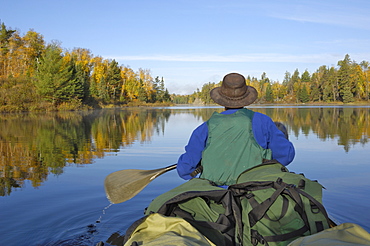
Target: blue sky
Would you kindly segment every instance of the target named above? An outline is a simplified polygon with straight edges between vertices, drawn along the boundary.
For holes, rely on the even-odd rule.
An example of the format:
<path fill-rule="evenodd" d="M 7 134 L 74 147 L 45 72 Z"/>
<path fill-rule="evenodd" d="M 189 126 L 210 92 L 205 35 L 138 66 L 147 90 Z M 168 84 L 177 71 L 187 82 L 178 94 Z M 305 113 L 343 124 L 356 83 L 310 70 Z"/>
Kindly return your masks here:
<path fill-rule="evenodd" d="M 116 60 L 120 64 L 131 67 L 135 72 L 139 68 L 150 69 L 153 77 L 159 76 L 164 78 L 165 84 L 170 93 L 189 94 L 208 82 L 219 82 L 228 72 L 237 72 L 259 78 L 264 71 L 271 80 L 282 82 L 286 71 L 293 73 L 297 68 L 301 74 L 307 69 L 311 73 L 315 72 L 321 65 L 334 66 L 348 54 L 355 62 L 370 61 L 370 0 L 271 0 L 255 1 L 247 0 L 110 0 L 103 1 L 83 0 L 3 0 L 0 6 L 0 20 L 8 27 L 18 29 L 23 36 L 30 28 L 43 35 L 46 41 L 59 40 L 64 49 L 71 49 L 75 47 L 90 49 L 93 55 Z"/>

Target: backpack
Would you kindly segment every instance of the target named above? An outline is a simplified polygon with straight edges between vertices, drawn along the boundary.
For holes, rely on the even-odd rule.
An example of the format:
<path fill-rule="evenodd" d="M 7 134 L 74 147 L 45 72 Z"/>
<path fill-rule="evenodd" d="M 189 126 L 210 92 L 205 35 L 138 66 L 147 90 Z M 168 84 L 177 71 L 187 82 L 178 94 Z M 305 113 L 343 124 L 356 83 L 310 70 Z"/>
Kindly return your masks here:
<path fill-rule="evenodd" d="M 242 173 L 237 180 L 238 183 L 229 187 L 235 198 L 239 201 L 242 212 L 242 220 L 243 228 L 242 233 L 245 246 L 249 242 L 253 245 L 286 245 L 290 242 L 299 237 L 314 234 L 328 228 L 332 224 L 322 203 L 322 192 L 323 186 L 316 181 L 305 178 L 303 174 L 290 173 L 287 168 L 279 163 L 273 162 L 269 162 L 252 168 Z"/>
<path fill-rule="evenodd" d="M 268 162 L 247 170 L 238 177 L 237 184 L 230 186 L 226 189 L 218 187 L 208 180 L 195 178 L 155 198 L 146 210 L 145 215 L 157 213 L 170 217 L 180 217 L 184 219 L 212 242 L 217 245 L 286 245 L 299 237 L 313 234 L 329 227 L 330 220 L 322 203 L 322 186 L 317 182 L 306 178 L 302 175 L 289 172 L 287 168 L 277 162 Z"/>

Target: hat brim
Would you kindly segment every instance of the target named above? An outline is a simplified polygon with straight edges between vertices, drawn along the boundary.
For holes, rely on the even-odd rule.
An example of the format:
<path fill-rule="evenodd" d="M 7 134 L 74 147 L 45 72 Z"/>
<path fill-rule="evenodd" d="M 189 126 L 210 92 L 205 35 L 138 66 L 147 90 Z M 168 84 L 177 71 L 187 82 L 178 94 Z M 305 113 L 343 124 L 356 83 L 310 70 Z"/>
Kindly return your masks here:
<path fill-rule="evenodd" d="M 220 93 L 220 91 L 221 87 L 217 87 L 211 90 L 210 95 L 214 102 L 222 106 L 229 108 L 238 108 L 252 104 L 257 98 L 258 97 L 258 93 L 254 87 L 248 86 L 247 85 L 247 89 L 245 95 L 240 98 L 242 99 L 233 99 L 227 98 Z"/>

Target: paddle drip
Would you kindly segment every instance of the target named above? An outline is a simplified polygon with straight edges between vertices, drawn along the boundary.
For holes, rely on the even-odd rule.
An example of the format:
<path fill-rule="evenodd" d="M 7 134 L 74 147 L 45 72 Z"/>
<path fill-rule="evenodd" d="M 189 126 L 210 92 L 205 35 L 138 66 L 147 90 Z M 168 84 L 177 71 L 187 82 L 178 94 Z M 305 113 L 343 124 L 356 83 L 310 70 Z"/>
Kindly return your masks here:
<path fill-rule="evenodd" d="M 114 204 L 110 203 L 109 205 L 105 207 L 102 211 L 102 215 L 100 215 L 100 216 L 96 221 L 96 223 L 100 223 L 103 215 L 105 215 L 106 210 L 112 206 Z"/>

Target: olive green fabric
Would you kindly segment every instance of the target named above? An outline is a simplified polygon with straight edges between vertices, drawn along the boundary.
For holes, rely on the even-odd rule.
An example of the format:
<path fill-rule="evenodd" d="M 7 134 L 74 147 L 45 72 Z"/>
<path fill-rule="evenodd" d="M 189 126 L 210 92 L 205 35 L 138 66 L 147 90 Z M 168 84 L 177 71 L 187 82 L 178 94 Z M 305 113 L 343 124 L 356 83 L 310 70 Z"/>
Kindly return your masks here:
<path fill-rule="evenodd" d="M 236 183 L 236 180 L 240 173 L 252 167 L 262 163 L 264 159 L 271 160 L 271 150 L 262 148 L 256 141 L 252 129 L 252 121 L 254 112 L 244 108 L 232 114 L 222 114 L 215 112 L 207 122 L 208 128 L 208 136 L 206 146 L 202 155 L 202 163 L 203 170 L 200 177 L 206 179 L 213 181 L 216 185 L 231 185 Z"/>
<path fill-rule="evenodd" d="M 370 234 L 366 231 L 360 226 L 356 224 L 350 223 L 344 223 L 335 227 L 327 229 L 321 232 L 312 235 L 299 238 L 290 243 L 288 246 L 299 246 L 314 245 L 337 246 L 347 246 L 354 245 L 352 246 L 358 245 L 356 246 L 365 245 L 370 245 Z"/>
<path fill-rule="evenodd" d="M 256 245 L 263 245 L 264 241 L 268 241 L 268 245 L 286 245 L 300 236 L 310 235 L 322 230 L 329 228 L 329 219 L 322 204 L 322 186 L 317 182 L 306 178 L 301 174 L 296 174 L 288 171 L 288 169 L 279 163 L 267 163 L 255 167 L 241 174 L 237 180 L 238 184 L 229 187 L 234 190 L 242 189 L 243 193 L 241 198 L 243 229 L 243 242 L 259 241 Z M 262 216 L 258 216 L 263 212 L 260 211 L 265 211 Z"/>
<path fill-rule="evenodd" d="M 140 224 L 136 228 L 124 245 L 125 246 L 129 246 L 134 245 L 135 241 L 137 245 L 154 246 L 172 245 L 176 246 L 184 245 L 191 246 L 213 246 L 215 245 L 197 230 L 190 224 L 182 218 L 172 217 L 168 217 L 155 213 L 150 215 Z"/>
<path fill-rule="evenodd" d="M 225 204 L 226 200 L 225 197 L 230 197 L 229 191 L 225 189 L 212 185 L 210 181 L 198 178 L 193 178 L 187 182 L 157 197 L 151 202 L 145 213 L 147 215 L 154 213 L 159 213 L 168 216 L 181 217 L 186 219 L 197 229 L 210 240 L 217 245 L 229 245 L 234 240 L 235 234 L 235 224 L 233 220 L 234 216 L 232 214 L 231 205 Z M 229 211 L 225 211 L 227 207 Z"/>
<path fill-rule="evenodd" d="M 200 192 L 205 191 L 209 192 L 210 191 L 220 191 L 225 193 L 228 191 L 224 189 L 216 186 L 214 186 L 207 180 L 198 178 L 194 178 L 171 190 L 167 192 L 162 194 L 154 199 L 150 204 L 148 208 L 146 209 L 145 214 L 148 215 L 155 212 L 158 212 L 161 207 L 168 201 L 181 194 L 187 192 L 196 192 L 195 195 L 196 195 Z"/>

